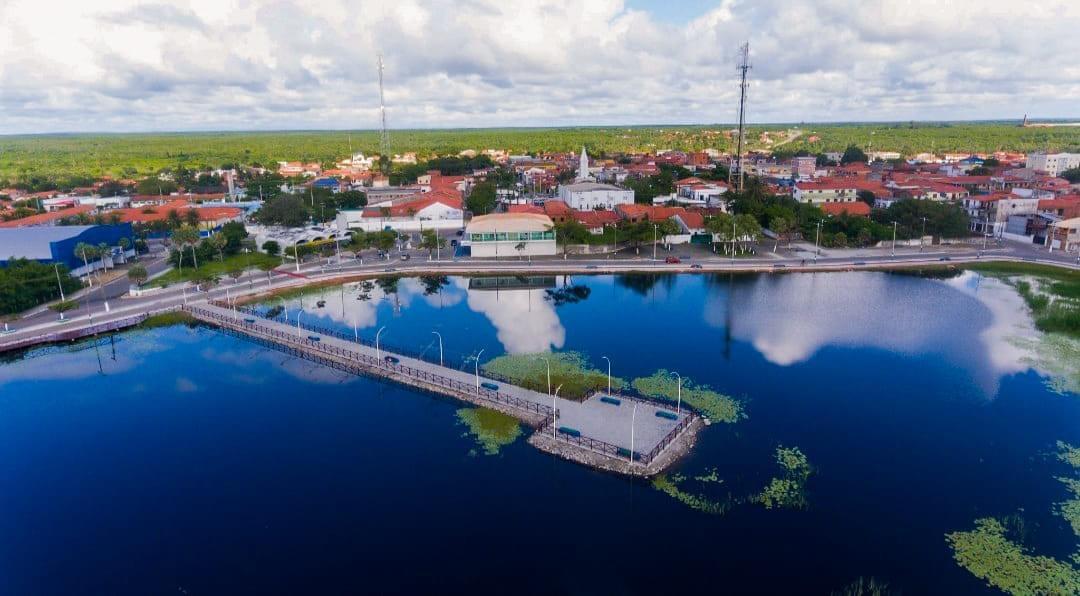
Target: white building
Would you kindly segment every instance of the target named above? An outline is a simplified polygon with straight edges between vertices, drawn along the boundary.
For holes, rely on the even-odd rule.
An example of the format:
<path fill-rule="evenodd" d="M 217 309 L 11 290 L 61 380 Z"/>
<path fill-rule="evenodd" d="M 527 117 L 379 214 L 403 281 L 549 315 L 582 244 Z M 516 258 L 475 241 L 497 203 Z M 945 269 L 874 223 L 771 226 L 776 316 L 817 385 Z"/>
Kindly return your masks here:
<path fill-rule="evenodd" d="M 572 184 L 563 185 L 559 187 L 559 198 L 572 209 L 581 210 L 588 210 L 599 209 L 612 210 L 618 205 L 634 203 L 634 191 L 612 185 L 590 182 L 577 182 Z"/>
<path fill-rule="evenodd" d="M 553 222 L 547 215 L 531 213 L 501 213 L 478 216 L 471 219 L 465 229 L 463 244 L 470 247 L 472 257 L 485 258 L 535 256 L 550 256 L 556 254 L 556 242 Z"/>
<path fill-rule="evenodd" d="M 1080 167 L 1080 153 L 1057 153 L 1053 154 L 1041 153 L 1032 153 L 1027 156 L 1026 161 L 1026 167 L 1033 170 L 1052 176 L 1058 176 L 1063 172 L 1067 170 Z"/>
<path fill-rule="evenodd" d="M 418 199 L 400 203 L 356 210 L 342 210 L 337 213 L 336 225 L 339 230 L 361 230 L 368 232 L 391 229 L 400 232 L 416 232 L 424 230 L 460 230 L 464 225 L 464 216 L 460 199 L 449 198 L 433 192 L 425 195 Z"/>

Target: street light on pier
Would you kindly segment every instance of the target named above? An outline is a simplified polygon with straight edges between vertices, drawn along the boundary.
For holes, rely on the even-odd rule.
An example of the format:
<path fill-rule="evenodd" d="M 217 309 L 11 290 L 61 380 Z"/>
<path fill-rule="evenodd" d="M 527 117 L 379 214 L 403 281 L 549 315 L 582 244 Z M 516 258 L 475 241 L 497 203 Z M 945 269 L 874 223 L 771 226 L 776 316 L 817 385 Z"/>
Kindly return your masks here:
<path fill-rule="evenodd" d="M 475 370 L 476 390 L 478 395 L 480 388 L 480 384 L 478 372 L 478 368 L 480 357 L 485 349 L 481 349 L 477 355 L 474 362 Z"/>
<path fill-rule="evenodd" d="M 302 333 L 301 332 L 301 319 L 302 311 L 298 311 L 297 316 L 297 325 L 298 337 L 301 337 Z"/>
<path fill-rule="evenodd" d="M 546 364 L 547 372 L 547 393 L 551 396 L 551 385 L 550 364 L 550 360 L 546 357 L 541 356 L 537 358 L 543 360 L 544 360 Z"/>
<path fill-rule="evenodd" d="M 379 346 L 379 337 L 381 333 L 385 328 L 383 325 L 377 332 L 375 340 L 375 344 L 377 356 L 377 359 L 381 362 L 382 358 Z"/>
<path fill-rule="evenodd" d="M 607 378 L 607 394 L 610 398 L 611 394 L 611 362 L 609 358 L 605 356 L 602 356 L 602 359 L 606 360 L 608 365 Z"/>
<path fill-rule="evenodd" d="M 553 439 L 557 440 L 557 427 L 556 406 L 556 402 L 559 390 L 561 389 L 562 383 L 556 387 L 553 397 L 553 403 L 552 407 L 553 413 Z"/>
<path fill-rule="evenodd" d="M 677 400 L 677 413 L 681 414 L 681 382 L 682 384 L 681 375 L 673 370 L 671 374 L 675 375 L 678 379 Z"/>
<path fill-rule="evenodd" d="M 431 332 L 438 337 L 439 347 L 439 354 L 440 358 L 439 362 L 440 366 L 443 366 L 443 342 L 442 337 L 440 333 L 436 331 Z"/>

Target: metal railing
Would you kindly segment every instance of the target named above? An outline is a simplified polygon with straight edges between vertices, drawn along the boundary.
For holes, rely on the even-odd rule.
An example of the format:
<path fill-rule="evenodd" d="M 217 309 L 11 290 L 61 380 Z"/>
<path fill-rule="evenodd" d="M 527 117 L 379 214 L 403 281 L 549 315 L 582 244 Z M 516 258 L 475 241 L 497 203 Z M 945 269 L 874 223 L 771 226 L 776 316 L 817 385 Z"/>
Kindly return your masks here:
<path fill-rule="evenodd" d="M 139 324 L 151 316 L 167 312 L 178 310 L 178 306 L 174 306 L 149 311 L 90 326 L 55 332 L 41 336 L 36 336 L 4 343 L 0 343 L 0 352 L 20 349 L 40 345 L 73 340 L 101 333 L 107 333 L 134 326 Z"/>
<path fill-rule="evenodd" d="M 352 350 L 298 336 L 274 328 L 225 315 L 195 306 L 185 306 L 184 309 L 199 317 L 223 327 L 263 335 L 293 348 L 301 348 L 305 355 L 313 353 L 345 359 L 354 362 L 352 366 L 341 363 L 332 358 L 324 358 L 319 360 L 339 369 L 358 374 L 369 374 L 372 369 L 399 375 L 464 394 L 529 412 L 550 416 L 553 410 L 550 406 L 480 387 L 478 391 L 474 384 L 464 382 L 424 369 L 400 363 L 395 363 Z M 348 341 L 352 339 L 342 337 Z"/>

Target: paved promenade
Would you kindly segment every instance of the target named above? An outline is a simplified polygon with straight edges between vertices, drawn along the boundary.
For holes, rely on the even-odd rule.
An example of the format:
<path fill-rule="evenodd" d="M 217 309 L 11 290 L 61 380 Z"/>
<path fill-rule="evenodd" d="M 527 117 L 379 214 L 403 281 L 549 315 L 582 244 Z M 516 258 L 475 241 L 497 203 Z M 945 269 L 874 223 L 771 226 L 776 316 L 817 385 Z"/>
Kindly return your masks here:
<path fill-rule="evenodd" d="M 655 415 L 660 411 L 674 413 L 674 409 L 648 401 L 619 397 L 621 404 L 615 405 L 601 401 L 601 395 L 595 395 L 582 402 L 557 398 L 485 376 L 445 367 L 435 363 L 391 352 L 312 329 L 276 321 L 209 303 L 198 303 L 188 310 L 199 318 L 216 325 L 231 327 L 253 336 L 273 338 L 276 343 L 297 347 L 309 352 L 345 358 L 365 367 L 367 372 L 408 383 L 415 380 L 438 379 L 437 390 L 453 397 L 464 398 L 475 404 L 493 398 L 501 405 L 515 404 L 525 420 L 544 420 L 539 433 L 552 434 L 551 407 L 558 412 L 559 441 L 616 458 L 623 449 L 628 461 L 631 448 L 645 464 L 659 453 L 658 446 L 674 438 L 673 431 L 689 422 L 686 411 L 672 419 Z M 496 393 L 486 389 L 484 384 L 498 386 Z M 514 408 L 503 408 L 504 412 L 515 413 Z M 391 357 L 398 362 L 388 362 L 386 357 Z"/>

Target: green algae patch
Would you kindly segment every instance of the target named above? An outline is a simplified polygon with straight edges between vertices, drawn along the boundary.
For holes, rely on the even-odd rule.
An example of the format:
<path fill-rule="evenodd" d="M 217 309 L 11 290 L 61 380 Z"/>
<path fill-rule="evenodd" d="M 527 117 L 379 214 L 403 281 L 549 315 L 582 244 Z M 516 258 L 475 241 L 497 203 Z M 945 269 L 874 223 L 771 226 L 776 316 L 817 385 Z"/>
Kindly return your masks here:
<path fill-rule="evenodd" d="M 1052 390 L 1060 394 L 1080 394 L 1080 339 L 1057 333 L 1040 333 L 1037 338 L 1011 338 L 1010 343 L 1027 351 L 1030 355 L 1023 358 L 1023 362 L 1046 375 L 1045 384 Z"/>
<path fill-rule="evenodd" d="M 714 421 L 733 423 L 745 417 L 741 404 L 732 397 L 714 391 L 708 387 L 694 384 L 690 379 L 684 377 L 682 383 L 682 401 Z M 678 382 L 674 375 L 666 370 L 660 369 L 648 377 L 637 378 L 632 383 L 633 388 L 643 395 L 675 403 L 678 399 Z"/>
<path fill-rule="evenodd" d="M 166 327 L 183 324 L 192 324 L 196 323 L 196 319 L 191 315 L 184 311 L 171 311 L 153 315 L 145 319 L 139 323 L 138 328 L 147 329 Z"/>
<path fill-rule="evenodd" d="M 995 518 L 976 519 L 974 530 L 949 533 L 946 537 L 958 564 L 989 585 L 1011 594 L 1080 594 L 1080 570 L 1070 564 L 1053 558 L 1032 554 L 1008 538 L 1005 527 Z"/>
<path fill-rule="evenodd" d="M 883 596 L 900 595 L 901 591 L 894 591 L 887 583 L 872 577 L 865 578 L 860 577 L 839 591 L 833 590 L 829 596 Z"/>
<path fill-rule="evenodd" d="M 502 377 L 520 386 L 544 393 L 548 391 L 546 358 L 550 363 L 552 391 L 561 385 L 558 396 L 573 399 L 582 399 L 593 391 L 607 391 L 607 372 L 592 368 L 587 359 L 580 353 L 571 351 L 563 352 L 527 354 L 508 354 L 497 357 L 485 363 L 481 367 L 485 372 Z M 625 385 L 625 380 L 612 376 L 611 385 L 613 391 L 620 389 Z"/>
<path fill-rule="evenodd" d="M 798 447 L 785 448 L 781 446 L 776 449 L 776 460 L 782 469 L 782 475 L 772 478 L 769 483 L 761 492 L 754 496 L 753 500 L 762 504 L 766 509 L 781 508 L 802 509 L 807 507 L 806 491 L 805 486 L 811 474 L 812 469 L 806 456 Z"/>
<path fill-rule="evenodd" d="M 1024 531 L 1015 530 L 1017 517 L 1011 516 L 1002 520 L 991 518 L 977 519 L 973 530 L 955 532 L 945 535 L 958 564 L 990 585 L 1011 594 L 1080 594 L 1080 550 L 1073 554 L 1070 562 L 1033 553 L 1022 545 Z M 1072 498 L 1054 505 L 1054 512 L 1066 520 L 1075 536 L 1080 537 L 1080 449 L 1059 440 L 1057 458 L 1071 468 L 1073 475 L 1057 478 L 1066 486 Z"/>
<path fill-rule="evenodd" d="M 486 455 L 497 455 L 504 446 L 512 444 L 523 434 L 518 420 L 510 416 L 497 411 L 485 408 L 462 408 L 455 411 L 459 421 L 467 427 L 466 436 L 471 436 L 476 440 L 478 445 Z"/>
<path fill-rule="evenodd" d="M 708 498 L 702 495 L 691 493 L 678 486 L 685 481 L 685 477 L 678 474 L 671 475 L 661 474 L 653 478 L 652 483 L 653 487 L 668 495 L 681 503 L 694 510 L 713 515 L 722 515 L 732 506 L 733 502 L 729 500 L 725 501 L 719 501 Z"/>

